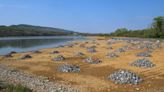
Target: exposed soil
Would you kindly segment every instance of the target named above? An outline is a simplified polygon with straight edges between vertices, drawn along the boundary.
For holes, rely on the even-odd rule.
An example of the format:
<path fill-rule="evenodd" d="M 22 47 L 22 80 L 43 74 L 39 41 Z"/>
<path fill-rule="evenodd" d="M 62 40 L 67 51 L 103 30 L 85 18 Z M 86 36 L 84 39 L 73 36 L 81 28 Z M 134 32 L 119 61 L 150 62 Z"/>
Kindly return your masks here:
<path fill-rule="evenodd" d="M 86 43 L 83 41 L 79 41 L 75 43 L 78 44 L 71 47 L 52 48 L 40 50 L 43 53 L 32 53 L 34 52 L 21 53 L 13 54 L 13 57 L 9 58 L 4 58 L 2 55 L 0 58 L 0 63 L 2 63 L 26 72 L 34 74 L 41 76 L 44 76 L 49 78 L 49 80 L 54 81 L 60 83 L 68 84 L 73 86 L 79 88 L 81 92 L 136 92 L 164 92 L 164 43 L 162 43 L 162 48 L 156 49 L 152 52 L 152 57 L 149 57 L 149 58 L 156 66 L 152 68 L 143 68 L 133 67 L 129 65 L 132 62 L 140 58 L 141 60 L 141 57 L 137 57 L 135 53 L 141 52 L 146 50 L 144 50 L 132 49 L 125 52 L 119 54 L 119 57 L 109 59 L 106 55 L 111 52 L 123 46 L 129 45 L 129 44 L 123 41 L 121 41 L 112 45 L 113 49 L 111 50 L 107 49 L 108 47 L 107 43 L 107 39 L 103 38 L 99 38 L 95 41 L 100 44 L 98 45 L 97 45 L 91 42 Z M 115 84 L 111 81 L 107 79 L 107 76 L 112 73 L 116 70 L 118 70 L 119 69 L 126 69 L 134 72 L 138 74 L 144 81 L 141 83 L 137 85 L 125 85 Z M 58 66 L 66 63 L 71 64 L 75 64 L 80 66 L 81 70 L 79 73 L 62 73 L 57 71 Z M 102 63 L 96 64 L 91 64 L 83 62 L 82 61 L 89 56 L 93 56 L 98 58 L 102 60 Z M 50 54 L 55 50 L 59 51 L 61 55 L 63 55 L 67 59 L 61 62 L 56 62 L 52 61 L 53 58 L 60 54 Z M 86 48 L 87 47 L 95 45 L 96 47 L 97 52 L 95 53 L 88 53 L 86 49 L 84 48 L 79 47 L 80 44 L 85 44 Z M 31 59 L 19 60 L 17 59 L 21 57 L 22 56 L 27 54 L 29 54 L 33 57 Z M 81 57 L 74 56 L 76 55 L 74 54 L 78 52 L 83 52 L 85 55 Z"/>

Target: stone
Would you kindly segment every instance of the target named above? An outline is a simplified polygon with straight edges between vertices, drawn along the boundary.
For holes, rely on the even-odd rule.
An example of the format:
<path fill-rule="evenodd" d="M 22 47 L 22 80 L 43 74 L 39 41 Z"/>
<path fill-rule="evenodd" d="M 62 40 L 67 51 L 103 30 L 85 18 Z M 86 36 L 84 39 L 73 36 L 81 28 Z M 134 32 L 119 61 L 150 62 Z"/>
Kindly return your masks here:
<path fill-rule="evenodd" d="M 94 57 L 89 57 L 83 60 L 83 62 L 85 62 L 93 64 L 97 64 L 103 62 L 99 59 Z"/>
<path fill-rule="evenodd" d="M 60 66 L 56 69 L 60 72 L 80 72 L 80 67 L 76 65 L 66 64 Z"/>
<path fill-rule="evenodd" d="M 22 58 L 21 56 L 21 59 L 29 59 L 33 57 L 28 54 L 26 56 L 25 54 Z"/>
<path fill-rule="evenodd" d="M 94 49 L 96 48 L 89 48 L 91 47 L 87 48 L 87 51 L 91 53 L 93 53 L 98 52 Z"/>
<path fill-rule="evenodd" d="M 137 56 L 144 57 L 151 57 L 150 53 L 148 52 L 141 52 L 137 54 Z"/>
<path fill-rule="evenodd" d="M 126 51 L 122 48 L 120 48 L 115 51 L 122 53 L 120 52 L 124 52 Z"/>
<path fill-rule="evenodd" d="M 37 54 L 42 52 L 41 51 L 37 51 L 39 50 L 32 52 Z"/>
<path fill-rule="evenodd" d="M 52 54 L 57 54 L 61 52 L 58 51 L 53 51 Z"/>
<path fill-rule="evenodd" d="M 77 52 L 76 55 L 77 56 L 84 56 L 85 54 L 81 52 Z"/>
<path fill-rule="evenodd" d="M 112 58 L 119 57 L 116 53 L 112 52 L 113 53 L 109 53 L 108 52 L 107 57 Z"/>
<path fill-rule="evenodd" d="M 118 84 L 138 84 L 143 81 L 142 80 L 137 74 L 136 74 L 128 70 L 124 70 L 120 69 L 121 70 L 116 71 L 108 76 L 108 80 L 109 79 L 115 83 Z"/>
<path fill-rule="evenodd" d="M 61 55 L 59 55 L 52 60 L 54 61 L 60 61 L 65 60 L 65 57 Z"/>
<path fill-rule="evenodd" d="M 132 66 L 138 67 L 151 68 L 155 66 L 155 64 L 153 64 L 150 60 L 143 58 L 145 59 L 139 59 L 135 61 L 130 64 Z"/>

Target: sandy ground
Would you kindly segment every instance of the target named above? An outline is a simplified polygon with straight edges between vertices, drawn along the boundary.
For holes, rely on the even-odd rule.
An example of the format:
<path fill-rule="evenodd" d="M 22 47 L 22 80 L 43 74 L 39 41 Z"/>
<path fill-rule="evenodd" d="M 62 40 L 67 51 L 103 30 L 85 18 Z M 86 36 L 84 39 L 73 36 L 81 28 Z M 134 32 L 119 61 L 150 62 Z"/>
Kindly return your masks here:
<path fill-rule="evenodd" d="M 23 71 L 41 76 L 45 76 L 49 78 L 49 80 L 57 82 L 71 85 L 79 88 L 81 92 L 136 92 L 164 92 L 164 44 L 161 44 L 163 48 L 159 49 L 157 49 L 152 53 L 152 57 L 148 58 L 155 64 L 156 64 L 156 67 L 150 68 L 148 68 L 150 69 L 133 67 L 129 65 L 132 62 L 140 58 L 140 57 L 135 56 L 137 52 L 141 52 L 143 50 L 130 50 L 126 52 L 121 53 L 120 56 L 121 57 L 109 59 L 106 55 L 106 54 L 115 50 L 119 48 L 120 47 L 128 45 L 127 43 L 122 41 L 112 45 L 113 49 L 113 50 L 106 49 L 108 48 L 107 41 L 108 40 L 102 37 L 96 37 L 96 41 L 100 44 L 96 44 L 91 42 L 86 43 L 85 41 L 81 41 L 73 42 L 77 44 L 71 48 L 72 47 L 51 48 L 39 50 L 43 53 L 35 53 L 31 52 L 21 53 L 14 54 L 12 58 L 5 58 L 1 56 L 0 57 L 0 62 L 16 68 Z M 138 74 L 144 81 L 138 85 L 123 85 L 115 84 L 111 81 L 107 79 L 107 76 L 112 73 L 116 70 L 118 70 L 119 69 L 127 69 L 132 71 Z M 81 70 L 79 73 L 61 73 L 56 70 L 58 66 L 66 63 L 71 64 L 75 64 L 80 66 Z M 89 56 L 99 57 L 102 61 L 102 63 L 98 64 L 89 64 L 81 61 Z M 88 51 L 84 48 L 80 48 L 79 45 L 83 44 L 88 47 L 93 45 L 97 47 L 96 48 L 97 52 L 92 54 L 87 52 Z M 56 62 L 52 61 L 53 58 L 58 55 L 63 55 L 67 59 L 61 62 Z M 22 56 L 27 54 L 29 54 L 34 58 L 23 60 L 17 60 Z M 84 52 L 85 56 L 79 57 L 75 56 L 75 53 L 80 52 Z M 56 50 L 60 52 L 59 54 L 52 54 L 50 53 Z"/>

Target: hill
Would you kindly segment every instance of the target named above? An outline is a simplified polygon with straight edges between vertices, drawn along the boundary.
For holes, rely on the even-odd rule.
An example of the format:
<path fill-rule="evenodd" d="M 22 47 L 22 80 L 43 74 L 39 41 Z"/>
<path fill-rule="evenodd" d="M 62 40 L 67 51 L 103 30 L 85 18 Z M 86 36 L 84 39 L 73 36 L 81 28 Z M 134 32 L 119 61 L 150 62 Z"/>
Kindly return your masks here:
<path fill-rule="evenodd" d="M 57 36 L 68 35 L 72 35 L 77 32 L 75 32 L 68 30 L 57 28 L 48 27 L 36 26 L 24 24 L 22 24 L 18 25 L 4 26 L 2 24 L 0 27 L 0 34 L 1 38 L 3 36 Z"/>

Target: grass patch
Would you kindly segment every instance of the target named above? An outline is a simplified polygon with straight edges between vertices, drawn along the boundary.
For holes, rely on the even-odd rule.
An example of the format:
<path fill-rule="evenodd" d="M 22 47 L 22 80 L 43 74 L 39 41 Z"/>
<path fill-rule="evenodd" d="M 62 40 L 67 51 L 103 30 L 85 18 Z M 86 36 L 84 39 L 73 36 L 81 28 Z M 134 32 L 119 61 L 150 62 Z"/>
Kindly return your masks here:
<path fill-rule="evenodd" d="M 31 92 L 33 91 L 28 88 L 21 85 L 15 85 L 17 86 L 5 84 L 2 85 L 1 83 L 0 92 L 2 91 L 3 92 Z"/>

